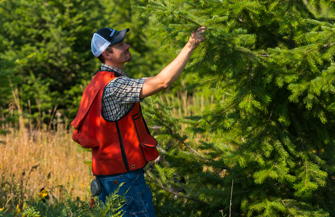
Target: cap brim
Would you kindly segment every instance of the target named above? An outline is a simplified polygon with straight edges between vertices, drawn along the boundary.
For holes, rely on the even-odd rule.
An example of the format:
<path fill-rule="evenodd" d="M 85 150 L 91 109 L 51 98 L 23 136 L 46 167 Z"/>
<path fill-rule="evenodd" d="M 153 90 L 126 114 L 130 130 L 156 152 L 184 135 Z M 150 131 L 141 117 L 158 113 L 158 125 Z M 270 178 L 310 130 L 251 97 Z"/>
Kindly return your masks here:
<path fill-rule="evenodd" d="M 111 43 L 111 45 L 116 44 L 122 41 L 124 38 L 126 34 L 129 30 L 129 28 L 119 31 Z"/>

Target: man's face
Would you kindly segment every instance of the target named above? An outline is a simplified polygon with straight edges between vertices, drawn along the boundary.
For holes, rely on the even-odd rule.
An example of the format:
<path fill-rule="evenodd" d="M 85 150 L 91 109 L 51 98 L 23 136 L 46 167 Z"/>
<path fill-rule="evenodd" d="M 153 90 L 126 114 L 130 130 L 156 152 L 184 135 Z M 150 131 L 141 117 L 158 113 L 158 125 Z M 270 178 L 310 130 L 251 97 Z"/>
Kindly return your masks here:
<path fill-rule="evenodd" d="M 123 41 L 120 42 L 116 44 L 112 45 L 112 53 L 108 53 L 110 54 L 112 59 L 111 60 L 116 63 L 123 63 L 131 61 L 132 57 L 130 52 L 129 51 L 130 46 Z"/>

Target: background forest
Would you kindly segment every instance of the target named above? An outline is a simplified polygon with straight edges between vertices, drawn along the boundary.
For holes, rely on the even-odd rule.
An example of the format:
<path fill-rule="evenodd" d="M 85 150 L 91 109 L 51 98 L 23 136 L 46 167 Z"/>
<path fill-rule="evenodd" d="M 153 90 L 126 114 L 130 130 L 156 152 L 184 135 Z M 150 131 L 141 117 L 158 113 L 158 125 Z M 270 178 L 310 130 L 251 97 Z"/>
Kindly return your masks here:
<path fill-rule="evenodd" d="M 157 96 L 146 98 L 143 104 L 144 115 L 151 130 L 159 142 L 160 159 L 148 165 L 146 177 L 153 193 L 156 216 L 335 216 L 335 102 L 335 59 L 335 2 L 331 0 L 247 0 L 243 1 L 209 0 L 159 0 L 115 1 L 99 0 L 95 1 L 63 0 L 0 0 L 0 125 L 0 216 L 104 216 L 108 208 L 117 215 L 117 207 L 121 199 L 112 196 L 110 206 L 89 209 L 89 184 L 92 177 L 90 170 L 90 153 L 80 148 L 71 140 L 72 128 L 68 125 L 75 117 L 83 90 L 101 63 L 91 54 L 90 41 L 94 31 L 105 26 L 118 29 L 131 28 L 125 40 L 130 46 L 133 60 L 124 67 L 129 77 L 146 77 L 155 75 L 176 56 L 187 41 L 192 31 L 201 26 L 207 26 L 206 38 L 193 55 L 181 78 L 167 90 Z"/>

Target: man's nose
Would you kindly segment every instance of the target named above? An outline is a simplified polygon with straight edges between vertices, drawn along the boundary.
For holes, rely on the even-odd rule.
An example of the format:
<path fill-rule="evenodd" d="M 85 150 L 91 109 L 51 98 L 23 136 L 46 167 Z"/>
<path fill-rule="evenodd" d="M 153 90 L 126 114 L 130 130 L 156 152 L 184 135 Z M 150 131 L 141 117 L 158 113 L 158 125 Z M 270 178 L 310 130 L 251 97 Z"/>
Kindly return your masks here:
<path fill-rule="evenodd" d="M 125 43 L 126 45 L 126 49 L 129 49 L 130 47 L 131 46 Z"/>

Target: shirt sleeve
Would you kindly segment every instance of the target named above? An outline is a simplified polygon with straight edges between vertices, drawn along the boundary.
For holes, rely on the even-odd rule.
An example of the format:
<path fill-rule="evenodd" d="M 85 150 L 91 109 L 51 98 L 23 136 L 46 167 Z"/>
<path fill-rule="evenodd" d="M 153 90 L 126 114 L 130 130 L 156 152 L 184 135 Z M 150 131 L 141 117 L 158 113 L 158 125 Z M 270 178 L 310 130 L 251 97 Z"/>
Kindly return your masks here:
<path fill-rule="evenodd" d="M 146 78 L 137 79 L 133 79 L 126 76 L 121 76 L 114 79 L 107 84 L 104 91 L 104 98 L 112 98 L 117 102 L 121 104 L 125 104 L 132 103 L 141 102 L 144 100 L 139 98 L 141 90 L 143 86 L 143 84 L 146 79 Z"/>

